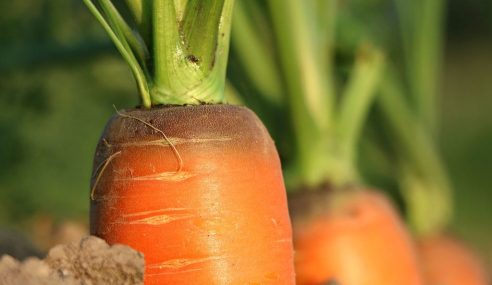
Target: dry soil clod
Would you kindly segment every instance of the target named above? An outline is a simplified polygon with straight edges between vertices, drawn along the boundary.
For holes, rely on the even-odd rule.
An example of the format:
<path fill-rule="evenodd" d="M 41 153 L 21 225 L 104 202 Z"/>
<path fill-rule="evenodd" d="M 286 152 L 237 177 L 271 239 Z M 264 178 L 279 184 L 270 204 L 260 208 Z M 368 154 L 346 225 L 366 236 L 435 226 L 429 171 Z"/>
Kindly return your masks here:
<path fill-rule="evenodd" d="M 87 236 L 77 242 L 53 247 L 43 261 L 37 258 L 28 258 L 24 262 L 20 262 L 7 255 L 0 258 L 0 285 L 56 285 L 60 284 L 67 285 L 90 285 L 117 284 L 134 285 L 143 284 L 144 258 L 142 254 L 125 245 L 116 245 L 110 246 L 103 240 L 93 236 Z"/>

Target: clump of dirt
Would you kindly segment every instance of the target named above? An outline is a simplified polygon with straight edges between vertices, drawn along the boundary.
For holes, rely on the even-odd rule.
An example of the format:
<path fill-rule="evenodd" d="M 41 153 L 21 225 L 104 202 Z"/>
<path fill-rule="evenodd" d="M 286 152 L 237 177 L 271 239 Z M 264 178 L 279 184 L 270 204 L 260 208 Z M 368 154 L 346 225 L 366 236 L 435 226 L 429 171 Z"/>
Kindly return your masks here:
<path fill-rule="evenodd" d="M 37 258 L 28 258 L 24 262 L 20 262 L 5 254 L 0 260 L 0 284 L 7 285 L 32 285 L 36 284 L 45 285 L 84 285 L 121 284 L 130 285 L 143 284 L 144 264 L 144 258 L 142 254 L 127 246 L 117 245 L 110 246 L 103 240 L 93 236 L 89 236 L 81 239 L 80 241 L 53 247 L 43 261 Z"/>

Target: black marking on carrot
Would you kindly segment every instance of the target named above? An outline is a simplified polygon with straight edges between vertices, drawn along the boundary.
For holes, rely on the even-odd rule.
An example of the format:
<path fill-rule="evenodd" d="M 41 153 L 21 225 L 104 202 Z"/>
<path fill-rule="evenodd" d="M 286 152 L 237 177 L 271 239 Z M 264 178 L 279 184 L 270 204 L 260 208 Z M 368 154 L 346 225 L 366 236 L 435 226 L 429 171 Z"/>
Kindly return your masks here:
<path fill-rule="evenodd" d="M 192 100 L 193 99 L 202 105 L 206 105 L 207 103 L 206 101 L 199 99 L 201 98 L 196 98 L 195 96 L 191 96 Z"/>

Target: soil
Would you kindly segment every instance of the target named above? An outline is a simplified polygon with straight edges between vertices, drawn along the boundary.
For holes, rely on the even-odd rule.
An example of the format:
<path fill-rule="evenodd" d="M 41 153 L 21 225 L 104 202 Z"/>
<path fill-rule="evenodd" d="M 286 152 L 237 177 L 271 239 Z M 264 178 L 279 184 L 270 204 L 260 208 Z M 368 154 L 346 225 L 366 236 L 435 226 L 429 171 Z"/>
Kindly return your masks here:
<path fill-rule="evenodd" d="M 102 239 L 92 236 L 87 236 L 78 241 L 63 245 L 59 245 L 52 248 L 43 260 L 33 257 L 27 258 L 22 263 L 7 254 L 0 258 L 0 285 L 56 285 L 60 284 L 67 285 L 82 285 L 123 284 L 130 285 L 143 284 L 144 264 L 144 258 L 142 254 L 125 245 L 116 245 L 110 246 Z"/>

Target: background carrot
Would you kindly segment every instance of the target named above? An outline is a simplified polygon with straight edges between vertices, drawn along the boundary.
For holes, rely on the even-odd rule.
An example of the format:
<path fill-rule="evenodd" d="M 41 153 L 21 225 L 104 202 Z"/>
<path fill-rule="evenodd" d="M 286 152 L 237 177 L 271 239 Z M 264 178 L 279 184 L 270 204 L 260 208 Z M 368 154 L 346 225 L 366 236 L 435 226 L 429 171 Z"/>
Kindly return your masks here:
<path fill-rule="evenodd" d="M 270 136 L 257 117 L 247 108 L 223 105 L 225 75 L 233 1 L 223 0 L 177 2 L 173 1 L 127 1 L 126 9 L 130 11 L 130 20 L 126 21 L 111 1 L 100 0 L 99 7 L 87 0 L 86 4 L 106 30 L 129 65 L 136 79 L 142 101 L 142 108 L 120 111 L 109 121 L 99 141 L 95 156 L 91 188 L 91 233 L 101 237 L 111 243 L 125 243 L 144 253 L 146 262 L 145 284 L 294 284 L 292 239 L 286 197 L 278 155 Z"/>
<path fill-rule="evenodd" d="M 324 284 L 333 280 L 344 285 L 369 284 L 422 284 L 414 247 L 402 221 L 385 196 L 368 192 L 359 174 L 357 152 L 358 143 L 385 64 L 384 56 L 378 47 L 367 41 L 357 41 L 357 48 L 351 50 L 349 72 L 341 80 L 335 65 L 335 41 L 337 1 L 272 0 L 268 1 L 239 1 L 234 19 L 232 44 L 234 57 L 230 78 L 245 104 L 251 106 L 264 118 L 278 143 L 283 162 L 287 189 L 292 193 L 289 197 L 294 234 L 296 277 L 298 284 Z M 257 96 L 251 96 L 251 90 L 256 91 Z M 385 253 L 380 253 L 384 246 Z M 394 275 L 388 272 L 399 272 Z"/>
<path fill-rule="evenodd" d="M 477 256 L 466 246 L 460 241 L 455 238 L 445 234 L 442 234 L 438 236 L 428 237 L 420 242 L 419 249 L 425 279 L 428 284 L 465 285 L 486 285 L 491 283 L 486 269 Z"/>
<path fill-rule="evenodd" d="M 296 248 L 296 270 L 298 284 L 325 284 L 328 280 L 336 284 L 357 284 L 361 285 L 384 284 L 422 284 L 420 276 L 416 270 L 417 258 L 411 238 L 406 231 L 393 207 L 384 196 L 377 192 L 371 191 L 359 191 L 355 190 L 344 193 L 335 197 L 327 195 L 322 197 L 318 194 L 309 199 L 325 200 L 329 206 L 314 217 L 302 218 L 306 213 L 299 215 L 292 215 L 299 220 L 294 220 L 294 237 Z M 389 261 L 397 262 L 397 265 L 388 264 Z"/>

